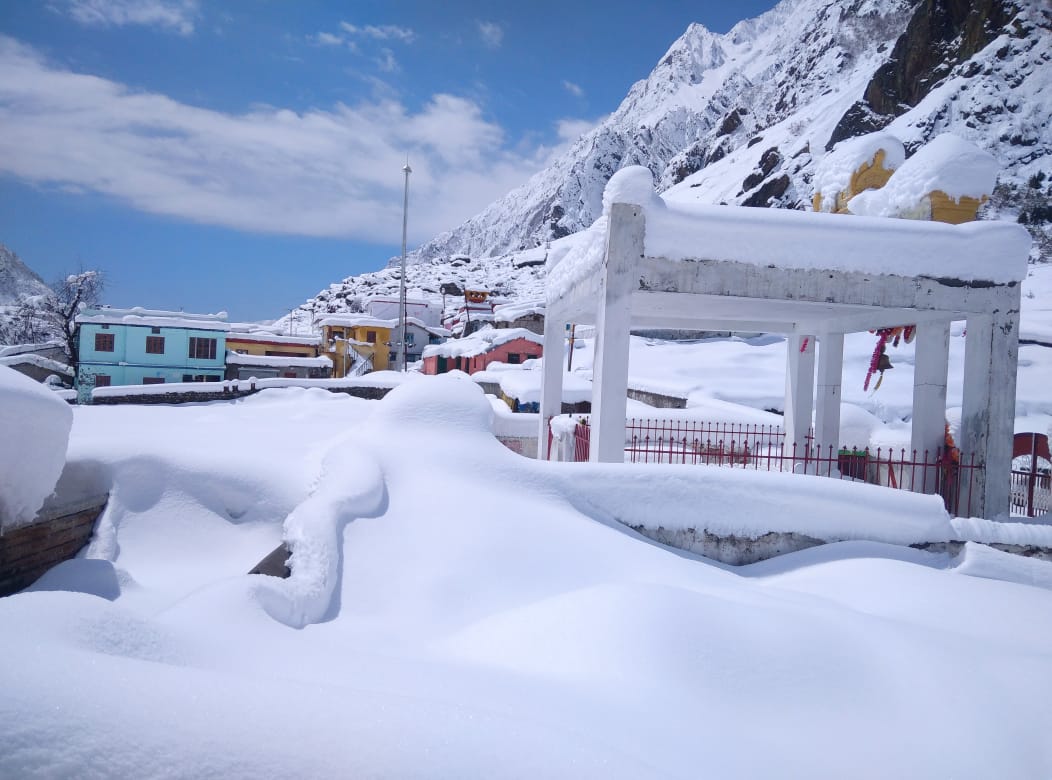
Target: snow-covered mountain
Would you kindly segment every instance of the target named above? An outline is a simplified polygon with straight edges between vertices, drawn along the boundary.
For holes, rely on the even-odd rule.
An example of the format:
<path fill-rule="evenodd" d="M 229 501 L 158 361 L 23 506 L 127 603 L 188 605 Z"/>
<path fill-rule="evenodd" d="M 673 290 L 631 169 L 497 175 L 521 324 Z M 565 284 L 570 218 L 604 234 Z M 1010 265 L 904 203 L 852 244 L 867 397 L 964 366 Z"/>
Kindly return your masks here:
<path fill-rule="evenodd" d="M 51 292 L 45 282 L 22 261 L 17 254 L 4 245 L 0 243 L 0 307 L 9 306 L 17 306 L 24 298 L 45 295 Z"/>
<path fill-rule="evenodd" d="M 443 233 L 411 253 L 407 284 L 419 293 L 436 295 L 445 281 L 484 287 L 510 297 L 537 296 L 542 288 L 545 245 L 589 226 L 600 213 L 603 187 L 612 174 L 627 164 L 648 166 L 667 198 L 765 207 L 810 209 L 814 165 L 837 141 L 886 127 L 912 151 L 941 132 L 952 132 L 991 152 L 1003 166 L 997 189 L 983 216 L 1020 220 L 1036 237 L 1035 259 L 1052 260 L 1052 10 L 1046 0 L 784 0 L 772 10 L 720 36 L 695 23 L 670 48 L 647 78 L 636 83 L 617 110 L 544 170 L 454 230 Z M 304 307 L 314 311 L 341 311 L 361 294 L 396 291 L 399 271 L 390 267 L 332 285 Z"/>

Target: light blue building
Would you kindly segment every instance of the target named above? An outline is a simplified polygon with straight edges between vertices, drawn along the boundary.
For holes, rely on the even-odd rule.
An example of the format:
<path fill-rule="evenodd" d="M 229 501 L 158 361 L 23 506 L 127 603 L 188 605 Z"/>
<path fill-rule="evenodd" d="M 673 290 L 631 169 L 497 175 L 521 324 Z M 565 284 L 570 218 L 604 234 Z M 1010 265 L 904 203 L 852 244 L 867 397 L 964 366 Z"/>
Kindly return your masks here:
<path fill-rule="evenodd" d="M 76 379 L 78 387 L 90 385 L 94 387 L 182 382 L 220 381 L 224 378 L 227 323 L 225 314 L 197 314 L 148 310 L 136 307 L 131 309 L 100 308 L 84 310 L 76 319 L 79 354 Z"/>

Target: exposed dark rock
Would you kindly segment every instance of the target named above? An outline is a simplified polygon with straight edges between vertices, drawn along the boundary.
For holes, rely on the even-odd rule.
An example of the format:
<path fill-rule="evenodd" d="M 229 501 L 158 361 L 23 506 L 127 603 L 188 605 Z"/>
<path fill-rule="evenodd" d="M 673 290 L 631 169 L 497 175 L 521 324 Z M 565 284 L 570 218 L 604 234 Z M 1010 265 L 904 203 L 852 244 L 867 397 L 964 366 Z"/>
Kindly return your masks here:
<path fill-rule="evenodd" d="M 770 207 L 771 201 L 780 198 L 788 190 L 790 183 L 790 178 L 786 173 L 768 181 L 742 203 L 743 206 L 762 207 Z"/>
<path fill-rule="evenodd" d="M 738 129 L 742 124 L 742 117 L 745 112 L 740 107 L 730 113 L 726 116 L 717 130 L 715 135 L 718 137 L 728 135 Z"/>
<path fill-rule="evenodd" d="M 1018 12 L 1014 4 L 1005 0 L 923 0 L 916 9 L 904 33 L 898 40 L 889 58 L 874 74 L 860 102 L 852 106 L 836 126 L 825 148 L 830 149 L 839 140 L 881 129 L 893 118 L 902 114 L 918 104 L 957 65 L 969 59 L 996 38 Z"/>

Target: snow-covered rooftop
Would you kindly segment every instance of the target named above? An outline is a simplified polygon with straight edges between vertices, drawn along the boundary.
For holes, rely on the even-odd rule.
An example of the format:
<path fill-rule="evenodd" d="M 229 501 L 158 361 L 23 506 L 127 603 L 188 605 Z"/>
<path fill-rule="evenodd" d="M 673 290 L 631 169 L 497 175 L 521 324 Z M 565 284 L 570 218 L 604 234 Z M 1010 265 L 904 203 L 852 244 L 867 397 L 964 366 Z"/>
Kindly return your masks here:
<path fill-rule="evenodd" d="M 537 299 L 528 299 L 523 301 L 498 305 L 494 307 L 493 314 L 494 320 L 498 322 L 511 322 L 522 317 L 533 314 L 544 315 L 545 311 L 545 301 Z"/>
<path fill-rule="evenodd" d="M 316 357 L 306 356 L 265 356 L 242 354 L 228 349 L 225 362 L 231 365 L 281 367 L 316 367 L 320 368 L 331 367 L 332 361 L 325 355 Z"/>
<path fill-rule="evenodd" d="M 76 317 L 76 323 L 122 324 L 136 326 L 180 328 L 203 330 L 228 331 L 231 327 L 226 321 L 227 313 L 203 314 L 146 309 L 139 307 L 124 309 L 106 307 L 97 309 L 86 309 Z"/>
<path fill-rule="evenodd" d="M 422 356 L 469 357 L 482 354 L 496 347 L 520 338 L 539 345 L 543 343 L 543 337 L 524 328 L 518 328 L 496 329 L 489 326 L 463 338 L 450 340 L 438 345 L 430 345 L 424 348 Z"/>
<path fill-rule="evenodd" d="M 321 340 L 321 335 L 292 335 L 281 332 L 282 329 L 276 328 L 272 329 L 248 323 L 231 323 L 227 337 L 229 341 L 266 342 L 295 345 L 312 346 L 320 344 Z"/>
<path fill-rule="evenodd" d="M 537 370 L 502 371 L 499 380 L 499 385 L 502 392 L 509 397 L 517 400 L 521 403 L 539 403 L 541 395 L 542 372 Z M 573 403 L 590 402 L 592 398 L 592 382 L 576 374 L 564 372 L 561 399 L 563 403 Z"/>

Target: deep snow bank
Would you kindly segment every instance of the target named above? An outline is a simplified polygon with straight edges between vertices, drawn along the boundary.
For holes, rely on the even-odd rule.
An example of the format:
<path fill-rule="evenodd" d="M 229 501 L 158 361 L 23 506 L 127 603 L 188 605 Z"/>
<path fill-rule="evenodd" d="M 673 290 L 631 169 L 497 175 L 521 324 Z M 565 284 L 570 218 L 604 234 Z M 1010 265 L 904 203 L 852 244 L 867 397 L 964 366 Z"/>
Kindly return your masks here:
<path fill-rule="evenodd" d="M 79 408 L 71 449 L 108 458 L 115 478 L 112 562 L 54 576 L 37 591 L 0 600 L 0 754 L 4 773 L 16 776 L 154 777 L 170 765 L 186 776 L 689 777 L 783 776 L 787 766 L 807 777 L 1046 777 L 1052 769 L 1049 747 L 1052 640 L 1047 621 L 1052 592 L 1004 580 L 1040 582 L 1040 571 L 1012 572 L 1010 560 L 982 563 L 869 542 L 835 544 L 736 571 L 644 541 L 614 519 L 677 514 L 749 529 L 778 521 L 780 494 L 791 514 L 831 515 L 823 522 L 879 521 L 871 491 L 827 492 L 833 481 L 787 476 L 786 486 L 762 473 L 737 479 L 720 469 L 537 463 L 508 452 L 489 433 L 491 406 L 468 378 L 439 377 L 408 383 L 378 403 L 326 397 L 325 392 L 266 392 L 244 401 L 175 409 Z M 290 581 L 243 574 L 282 534 L 294 548 Z M 892 508 L 925 524 L 939 513 L 909 497 Z M 205 431 L 225 444 L 215 456 L 200 444 Z M 907 518 L 885 518 L 903 535 Z"/>
<path fill-rule="evenodd" d="M 44 386 L 5 366 L 0 366 L 0 436 L 3 442 L 0 446 L 0 529 L 30 522 L 54 488 L 63 468 L 73 417 L 71 408 Z"/>

